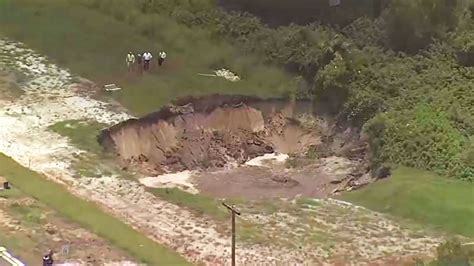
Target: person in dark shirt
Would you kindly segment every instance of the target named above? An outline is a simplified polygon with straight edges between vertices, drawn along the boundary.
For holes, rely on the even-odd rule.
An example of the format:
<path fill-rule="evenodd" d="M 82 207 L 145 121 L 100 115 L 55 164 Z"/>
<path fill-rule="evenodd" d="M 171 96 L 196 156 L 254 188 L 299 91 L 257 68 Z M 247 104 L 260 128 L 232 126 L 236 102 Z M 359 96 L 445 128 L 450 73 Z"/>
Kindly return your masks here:
<path fill-rule="evenodd" d="M 53 258 L 53 251 L 51 250 L 44 256 L 43 257 L 43 266 L 53 266 L 54 261 Z"/>
<path fill-rule="evenodd" d="M 139 52 L 136 57 L 136 61 L 138 68 L 138 73 L 140 73 L 140 75 L 143 71 L 142 56 L 141 52 L 140 54 Z"/>

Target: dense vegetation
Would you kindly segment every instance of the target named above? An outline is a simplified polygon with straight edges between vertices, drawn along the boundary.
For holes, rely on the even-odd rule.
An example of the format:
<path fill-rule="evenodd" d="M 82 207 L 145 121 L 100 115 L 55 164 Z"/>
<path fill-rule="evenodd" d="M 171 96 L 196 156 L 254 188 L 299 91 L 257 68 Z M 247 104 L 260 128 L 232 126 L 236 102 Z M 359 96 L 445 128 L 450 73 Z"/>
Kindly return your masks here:
<path fill-rule="evenodd" d="M 110 0 L 89 0 L 80 2 L 139 28 L 145 36 L 156 37 L 159 31 L 154 22 L 159 16 L 168 16 L 191 28 L 204 28 L 211 31 L 213 38 L 232 41 L 243 50 L 263 56 L 266 62 L 283 66 L 295 76 L 293 96 L 301 98 L 313 98 L 330 113 L 337 116 L 342 121 L 364 127 L 371 140 L 374 164 L 389 162 L 431 170 L 441 174 L 469 180 L 474 179 L 474 24 L 473 20 L 474 0 L 393 0 L 378 18 L 361 17 L 354 20 L 344 27 L 330 26 L 331 23 L 302 25 L 285 25 L 274 29 L 261 22 L 259 18 L 248 13 L 222 11 L 213 0 L 150 1 Z"/>

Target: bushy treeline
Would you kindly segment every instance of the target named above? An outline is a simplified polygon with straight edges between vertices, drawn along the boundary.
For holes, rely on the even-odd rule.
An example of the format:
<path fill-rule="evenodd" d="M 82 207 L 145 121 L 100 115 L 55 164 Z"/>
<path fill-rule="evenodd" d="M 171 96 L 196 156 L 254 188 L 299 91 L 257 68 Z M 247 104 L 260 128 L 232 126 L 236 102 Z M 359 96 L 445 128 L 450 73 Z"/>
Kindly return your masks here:
<path fill-rule="evenodd" d="M 362 16 L 375 17 L 379 15 L 381 9 L 388 4 L 388 0 L 342 0 L 337 7 L 330 5 L 329 0 L 232 0 L 218 0 L 220 6 L 229 11 L 230 10 L 244 12 L 248 12 L 257 16 L 266 23 L 272 26 L 279 26 L 294 23 L 294 24 L 305 25 L 314 22 L 316 20 L 326 25 L 344 26 L 350 23 L 355 19 Z"/>
<path fill-rule="evenodd" d="M 191 28 L 196 27 L 207 29 L 210 38 L 230 41 L 246 52 L 259 54 L 269 63 L 281 65 L 294 74 L 298 89 L 293 92 L 293 96 L 313 99 L 341 121 L 365 128 L 370 140 L 375 165 L 384 162 L 397 163 L 430 170 L 443 174 L 470 180 L 474 179 L 474 23 L 474 0 L 393 0 L 378 18 L 359 17 L 343 28 L 322 25 L 316 21 L 307 25 L 287 25 L 276 28 L 268 27 L 258 18 L 247 13 L 223 11 L 214 0 L 85 0 L 80 2 L 133 25 L 145 35 L 153 37 L 160 31 L 152 22 L 160 16 L 171 18 Z"/>

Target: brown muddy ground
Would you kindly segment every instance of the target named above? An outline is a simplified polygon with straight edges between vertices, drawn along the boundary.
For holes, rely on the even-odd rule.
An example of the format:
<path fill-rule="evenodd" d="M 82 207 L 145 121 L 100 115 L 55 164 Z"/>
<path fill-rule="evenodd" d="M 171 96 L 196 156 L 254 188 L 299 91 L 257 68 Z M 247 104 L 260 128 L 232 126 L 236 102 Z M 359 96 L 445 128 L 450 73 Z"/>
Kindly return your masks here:
<path fill-rule="evenodd" d="M 267 101 L 249 97 L 212 95 L 203 97 L 180 99 L 156 112 L 142 118 L 128 120 L 103 131 L 99 137 L 99 142 L 105 147 L 117 153 L 124 168 L 133 168 L 150 177 L 158 176 L 165 173 L 173 173 L 189 170 L 201 172 L 190 180 L 198 191 L 219 197 L 274 198 L 302 196 L 309 197 L 325 197 L 347 187 L 358 185 L 352 181 L 362 178 L 368 183 L 367 170 L 363 167 L 364 145 L 361 150 L 356 144 L 359 139 L 358 134 L 353 134 L 350 130 L 332 134 L 328 139 L 329 126 L 311 114 L 311 110 L 306 103 Z M 286 167 L 282 165 L 268 165 L 260 167 L 243 166 L 250 160 L 270 153 L 292 154 L 292 164 L 299 164 L 298 167 Z M 307 151 L 317 148 L 317 158 L 305 159 Z M 351 155 L 351 150 L 362 151 L 362 158 L 357 151 L 355 157 Z"/>
<path fill-rule="evenodd" d="M 269 163 L 263 166 L 247 166 L 210 172 L 205 172 L 199 173 L 193 176 L 192 181 L 200 192 L 220 198 L 242 198 L 251 199 L 284 198 L 293 198 L 297 196 L 315 198 L 323 198 L 327 196 L 339 186 L 340 181 L 352 172 L 357 167 L 356 163 L 344 158 L 338 157 L 329 157 L 309 163 L 308 165 L 292 169 L 286 168 L 285 164 Z"/>

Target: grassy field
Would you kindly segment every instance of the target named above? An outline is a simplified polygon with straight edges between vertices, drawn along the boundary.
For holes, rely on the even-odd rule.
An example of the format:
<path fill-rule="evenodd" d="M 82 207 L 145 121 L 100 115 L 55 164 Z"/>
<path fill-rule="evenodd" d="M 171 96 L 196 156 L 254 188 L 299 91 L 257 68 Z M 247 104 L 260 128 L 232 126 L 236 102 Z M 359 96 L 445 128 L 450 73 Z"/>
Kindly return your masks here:
<path fill-rule="evenodd" d="M 0 175 L 5 177 L 16 187 L 26 194 L 48 205 L 69 219 L 77 222 L 92 232 L 108 240 L 114 245 L 126 251 L 131 255 L 142 261 L 151 265 L 187 265 L 186 261 L 173 251 L 154 242 L 112 216 L 106 213 L 93 203 L 82 200 L 72 195 L 64 188 L 60 185 L 48 180 L 39 174 L 23 167 L 7 156 L 0 154 Z"/>
<path fill-rule="evenodd" d="M 264 201 L 251 201 L 237 198 L 227 199 L 219 199 L 211 196 L 200 194 L 192 194 L 176 188 L 148 188 L 149 192 L 162 199 L 188 209 L 196 215 L 201 216 L 205 216 L 212 219 L 217 222 L 218 230 L 226 233 L 229 229 L 230 212 L 221 204 L 224 201 L 229 204 L 234 205 L 239 209 L 248 213 L 251 212 L 255 214 L 264 214 L 268 215 L 278 211 L 280 206 L 277 202 L 276 204 Z M 264 244 L 270 241 L 268 234 L 258 225 L 242 219 L 238 215 L 236 224 L 237 240 L 251 243 Z"/>
<path fill-rule="evenodd" d="M 290 76 L 280 69 L 263 64 L 261 58 L 244 54 L 228 43 L 213 39 L 208 31 L 201 29 L 190 29 L 167 17 L 155 16 L 153 22 L 160 30 L 156 39 L 150 39 L 141 34 L 140 30 L 116 19 L 64 0 L 37 1 L 33 0 L 0 0 L 0 34 L 25 43 L 33 49 L 48 56 L 53 61 L 77 74 L 101 83 L 117 83 L 125 89 L 113 93 L 112 97 L 137 114 L 143 114 L 154 110 L 176 97 L 187 95 L 199 95 L 212 93 L 233 94 L 249 94 L 263 96 L 275 96 L 283 94 L 292 84 Z M 153 68 L 152 73 L 141 76 L 127 73 L 125 65 L 125 56 L 128 51 L 139 52 L 148 50 L 156 55 L 161 48 L 167 51 L 168 57 L 163 69 Z M 224 67 L 231 69 L 242 77 L 242 81 L 233 83 L 220 78 L 199 76 L 198 73 L 208 73 L 213 70 Z"/>
<path fill-rule="evenodd" d="M 228 212 L 219 200 L 212 197 L 207 196 L 199 194 L 192 194 L 181 190 L 177 188 L 171 188 L 167 189 L 163 188 L 150 188 L 149 192 L 161 198 L 180 206 L 188 208 L 192 211 L 199 215 L 206 215 L 215 219 L 220 220 L 224 220 L 229 217 L 230 217 Z"/>
<path fill-rule="evenodd" d="M 29 237 L 23 232 L 14 231 L 0 226 L 0 246 L 7 247 L 9 251 L 17 257 L 23 262 L 32 264 L 44 255 L 36 249 L 37 244 L 31 236 Z M 0 192 L 0 198 L 5 200 L 12 199 L 19 199 L 23 197 L 23 193 L 19 190 L 14 187 L 9 190 L 4 190 Z M 28 223 L 32 220 L 37 220 L 38 214 L 35 209 L 32 213 L 28 213 L 22 217 L 24 222 L 22 225 L 22 226 L 26 225 L 24 223 Z M 24 211 L 17 208 L 10 208 L 7 212 Z"/>
<path fill-rule="evenodd" d="M 15 234 L 9 231 L 4 231 L 0 229 L 0 241 L 1 245 L 6 247 L 10 253 L 14 256 L 18 258 L 23 262 L 29 265 L 36 265 L 33 263 L 39 261 L 44 254 L 35 250 L 35 241 L 29 238 L 25 235 L 21 235 Z"/>
<path fill-rule="evenodd" d="M 363 189 L 343 195 L 342 199 L 367 207 L 374 210 L 413 220 L 421 224 L 431 225 L 443 231 L 460 234 L 469 237 L 474 237 L 474 184 L 456 180 L 440 177 L 430 173 L 418 170 L 407 168 L 401 168 L 396 170 L 392 177 L 386 180 L 385 179 Z"/>
<path fill-rule="evenodd" d="M 68 139 L 71 145 L 81 149 L 85 153 L 77 154 L 74 159 L 73 167 L 78 175 L 82 176 L 93 177 L 107 176 L 114 175 L 123 178 L 130 179 L 134 179 L 134 176 L 131 172 L 122 170 L 117 163 L 116 158 L 114 154 L 104 152 L 103 147 L 98 143 L 97 138 L 101 130 L 107 126 L 106 124 L 98 123 L 97 121 L 77 120 L 66 120 L 54 124 L 49 127 L 49 130 L 53 131 Z"/>
<path fill-rule="evenodd" d="M 49 127 L 49 129 L 63 136 L 68 137 L 71 143 L 78 148 L 82 149 L 82 150 L 94 153 L 101 153 L 103 149 L 97 141 L 97 137 L 101 129 L 108 127 L 106 124 L 102 124 L 94 121 L 70 120 L 59 122 Z"/>

